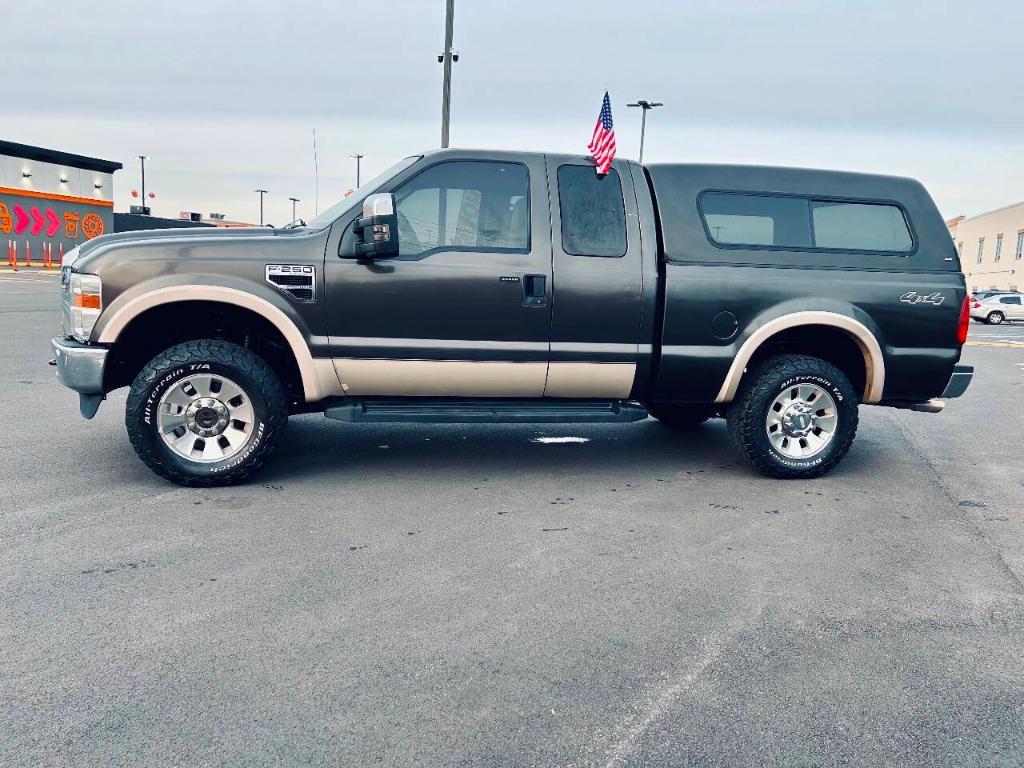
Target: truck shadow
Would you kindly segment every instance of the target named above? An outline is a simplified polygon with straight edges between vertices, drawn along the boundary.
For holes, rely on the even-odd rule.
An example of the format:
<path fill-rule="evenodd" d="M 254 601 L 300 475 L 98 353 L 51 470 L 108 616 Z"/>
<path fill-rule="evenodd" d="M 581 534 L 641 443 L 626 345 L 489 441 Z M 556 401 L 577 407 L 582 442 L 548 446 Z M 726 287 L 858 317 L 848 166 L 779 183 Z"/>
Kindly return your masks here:
<path fill-rule="evenodd" d="M 662 474 L 699 474 L 725 472 L 756 478 L 728 443 L 724 420 L 715 420 L 686 431 L 669 428 L 652 419 L 628 425 L 410 424 L 348 424 L 313 416 L 292 418 L 286 437 L 259 476 L 260 481 L 375 474 L 411 478 L 444 476 L 455 480 L 489 474 L 621 475 L 625 473 Z M 871 458 L 859 455 L 855 448 L 836 472 L 870 471 Z"/>

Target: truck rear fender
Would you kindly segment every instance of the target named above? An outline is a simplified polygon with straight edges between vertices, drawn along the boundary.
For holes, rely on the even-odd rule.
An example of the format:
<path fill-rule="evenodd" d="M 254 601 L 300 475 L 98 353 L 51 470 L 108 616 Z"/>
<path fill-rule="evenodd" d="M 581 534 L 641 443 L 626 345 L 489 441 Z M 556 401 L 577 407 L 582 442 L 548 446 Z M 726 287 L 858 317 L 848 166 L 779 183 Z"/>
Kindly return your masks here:
<path fill-rule="evenodd" d="M 760 323 L 753 323 L 754 329 L 742 343 L 715 398 L 715 403 L 727 403 L 733 400 L 748 365 L 758 351 L 774 337 L 792 329 L 822 327 L 837 329 L 854 342 L 863 356 L 864 368 L 864 385 L 862 403 L 876 403 L 881 400 L 885 382 L 885 362 L 881 344 L 873 331 L 863 322 L 848 315 L 830 311 L 800 310 L 767 319 Z"/>

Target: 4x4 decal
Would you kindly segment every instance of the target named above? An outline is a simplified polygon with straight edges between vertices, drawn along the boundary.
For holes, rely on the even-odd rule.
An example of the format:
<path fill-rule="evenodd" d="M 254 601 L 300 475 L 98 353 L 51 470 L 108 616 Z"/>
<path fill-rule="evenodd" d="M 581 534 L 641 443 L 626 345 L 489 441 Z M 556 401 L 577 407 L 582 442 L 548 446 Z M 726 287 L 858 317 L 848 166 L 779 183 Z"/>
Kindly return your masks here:
<path fill-rule="evenodd" d="M 925 303 L 932 304 L 936 306 L 941 305 L 945 299 L 945 295 L 939 292 L 935 292 L 925 295 L 919 294 L 914 291 L 909 291 L 900 296 L 900 301 L 909 304 L 920 304 Z"/>

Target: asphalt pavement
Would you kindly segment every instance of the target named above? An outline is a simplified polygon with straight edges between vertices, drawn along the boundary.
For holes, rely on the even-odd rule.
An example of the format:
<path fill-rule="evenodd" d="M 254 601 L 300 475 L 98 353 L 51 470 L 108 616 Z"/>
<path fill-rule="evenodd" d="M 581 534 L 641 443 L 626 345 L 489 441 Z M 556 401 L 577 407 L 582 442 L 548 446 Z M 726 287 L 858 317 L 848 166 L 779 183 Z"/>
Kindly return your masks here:
<path fill-rule="evenodd" d="M 860 433 L 846 461 L 826 478 L 804 482 L 773 481 L 755 475 L 731 452 L 721 420 L 685 434 L 649 421 L 621 426 L 346 425 L 310 415 L 292 419 L 286 440 L 262 474 L 245 486 L 208 490 L 180 489 L 151 474 L 134 456 L 123 428 L 124 391 L 113 394 L 90 423 L 78 416 L 77 398 L 54 380 L 48 345 L 59 320 L 54 276 L 0 274 L 0 765 L 795 766 L 1021 766 L 1024 753 L 1024 325 L 975 326 L 963 360 L 978 367 L 972 388 L 938 415 L 862 407 Z"/>

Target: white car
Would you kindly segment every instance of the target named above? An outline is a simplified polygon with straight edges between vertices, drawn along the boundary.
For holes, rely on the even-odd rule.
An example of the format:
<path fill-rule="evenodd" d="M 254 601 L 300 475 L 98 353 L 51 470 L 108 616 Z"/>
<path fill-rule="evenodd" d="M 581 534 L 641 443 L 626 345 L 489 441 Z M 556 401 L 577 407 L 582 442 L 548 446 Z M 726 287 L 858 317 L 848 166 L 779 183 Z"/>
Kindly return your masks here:
<path fill-rule="evenodd" d="M 972 300 L 970 306 L 970 315 L 972 319 L 989 324 L 999 324 L 1007 320 L 1024 320 L 1024 295 L 1017 293 L 1004 293 L 991 295 L 986 298 Z"/>

